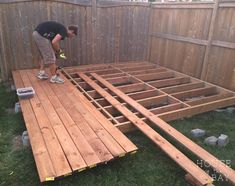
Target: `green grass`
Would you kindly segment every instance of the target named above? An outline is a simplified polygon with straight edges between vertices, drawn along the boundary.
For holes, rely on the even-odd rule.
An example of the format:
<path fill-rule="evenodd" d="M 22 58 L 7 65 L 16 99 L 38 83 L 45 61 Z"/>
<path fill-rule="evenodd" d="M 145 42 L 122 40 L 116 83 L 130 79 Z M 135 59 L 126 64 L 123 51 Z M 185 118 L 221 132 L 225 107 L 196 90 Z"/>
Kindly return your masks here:
<path fill-rule="evenodd" d="M 12 139 L 17 135 L 21 135 L 25 128 L 22 114 L 7 113 L 5 108 L 13 108 L 17 99 L 14 93 L 6 92 L 6 88 L 2 85 L 0 85 L 0 186 L 34 186 L 38 185 L 59 186 L 73 186 L 77 185 L 94 186 L 113 186 L 138 185 L 157 186 L 181 186 L 188 185 L 184 179 L 185 172 L 169 158 L 157 147 L 140 132 L 137 131 L 127 135 L 139 148 L 137 153 L 133 155 L 129 155 L 111 162 L 106 165 L 101 165 L 95 168 L 75 174 L 64 179 L 53 182 L 41 184 L 38 177 L 36 168 L 31 150 L 27 148 L 23 148 L 13 151 L 12 148 Z M 220 159 L 225 160 L 231 160 L 231 166 L 235 169 L 235 114 L 210 112 L 210 113 L 203 114 L 190 118 L 173 122 L 171 122 L 173 126 L 190 138 L 189 133 L 192 128 L 201 128 L 209 131 L 209 135 L 214 135 L 218 136 L 220 133 L 224 133 L 230 136 L 230 143 L 227 147 L 223 148 L 210 147 L 203 144 L 203 138 L 195 140 L 200 145 Z M 197 158 L 168 137 L 163 135 L 196 162 Z M 228 185 L 227 182 L 215 182 L 215 185 Z"/>

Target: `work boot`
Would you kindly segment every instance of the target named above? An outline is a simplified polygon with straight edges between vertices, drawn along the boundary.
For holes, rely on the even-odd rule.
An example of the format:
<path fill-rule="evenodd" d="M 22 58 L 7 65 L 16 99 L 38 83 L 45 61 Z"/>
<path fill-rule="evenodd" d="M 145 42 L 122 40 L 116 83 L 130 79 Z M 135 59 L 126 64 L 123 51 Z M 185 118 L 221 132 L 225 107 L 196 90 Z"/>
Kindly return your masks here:
<path fill-rule="evenodd" d="M 38 78 L 42 80 L 45 80 L 49 78 L 47 74 L 43 71 L 40 71 L 37 75 Z"/>
<path fill-rule="evenodd" d="M 59 75 L 54 75 L 56 76 L 52 76 L 50 80 L 51 83 L 56 83 L 60 84 L 64 83 L 64 80 L 59 77 Z"/>

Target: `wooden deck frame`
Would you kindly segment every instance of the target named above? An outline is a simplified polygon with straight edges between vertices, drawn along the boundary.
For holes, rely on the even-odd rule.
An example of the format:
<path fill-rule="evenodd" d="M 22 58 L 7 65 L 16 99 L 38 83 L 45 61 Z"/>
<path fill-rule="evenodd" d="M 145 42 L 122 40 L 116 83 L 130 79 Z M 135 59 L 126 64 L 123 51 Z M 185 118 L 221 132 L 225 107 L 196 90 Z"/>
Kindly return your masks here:
<path fill-rule="evenodd" d="M 116 95 L 124 100 L 128 104 L 134 108 L 138 111 L 153 123 L 178 142 L 196 155 L 203 160 L 210 164 L 210 166 L 214 168 L 215 170 L 219 172 L 235 185 L 235 171 L 216 158 L 208 152 L 206 151 L 198 145 L 172 127 L 168 124 L 152 113 L 146 109 L 141 105 L 133 100 L 129 97 L 119 90 L 102 78 L 100 77 L 96 74 L 92 74 L 93 77 L 108 88 L 111 91 L 115 92 Z M 93 83 L 93 86 L 91 83 L 89 84 L 95 88 Z M 115 103 L 111 105 L 113 105 L 117 108 Z M 100 95 L 103 91 L 99 91 Z M 132 121 L 128 118 L 132 123 L 134 122 Z M 106 96 L 104 97 L 108 100 Z M 124 114 L 126 113 L 121 112 Z M 119 111 L 121 110 L 120 108 Z M 129 115 L 124 115 L 127 116 Z"/>
<path fill-rule="evenodd" d="M 94 70 L 92 69 L 92 65 L 85 65 L 88 67 L 83 67 L 69 68 L 74 74 L 80 72 L 86 73 L 89 77 L 91 73 L 98 71 L 99 75 L 108 80 L 113 80 L 128 76 L 137 80 L 136 83 L 123 85 L 120 86 L 116 85 L 115 87 L 136 100 L 138 100 L 147 93 L 145 98 L 152 97 L 152 95 L 167 95 L 178 102 L 182 106 L 175 110 L 171 110 L 171 106 L 163 105 L 164 109 L 158 108 L 155 112 L 158 116 L 166 121 L 169 121 L 181 118 L 186 117 L 216 109 L 222 107 L 234 105 L 235 93 L 214 85 L 178 72 L 153 64 L 146 62 L 129 62 L 125 63 L 106 64 L 99 64 L 94 66 Z M 108 104 L 96 91 L 91 89 L 87 92 L 84 88 L 84 85 L 92 88 L 77 75 L 75 76 L 79 78 L 79 81 L 73 78 L 67 69 L 65 68 L 63 72 L 69 79 L 76 83 L 76 86 L 85 94 L 89 93 L 89 100 L 100 110 L 110 119 L 115 120 L 112 114 L 116 114 L 116 110 L 112 108 L 112 105 Z M 170 78 L 167 76 L 163 79 L 153 80 L 146 82 L 142 81 L 152 77 L 146 73 L 158 75 L 165 74 L 175 76 Z M 118 73 L 102 75 L 102 69 L 106 70 L 108 68 L 109 70 L 114 69 L 119 72 Z M 130 122 L 129 123 L 125 121 L 126 126 L 124 128 L 128 130 L 122 132 L 127 132 L 134 129 Z M 113 122 L 118 126 L 123 126 L 117 121 Z M 103 87 L 105 91 L 108 88 Z M 115 97 L 116 97 L 112 92 L 110 93 Z M 110 109 L 114 111 L 110 113 Z M 145 79 L 140 79 L 137 77 L 143 78 Z"/>
<path fill-rule="evenodd" d="M 128 132 L 136 129 L 139 126 L 133 125 L 133 118 L 138 118 L 138 122 L 146 122 L 150 120 L 151 124 L 155 125 L 157 121 L 164 120 L 165 122 L 191 116 L 223 107 L 235 105 L 235 93 L 233 92 L 212 84 L 186 75 L 157 65 L 148 64 L 147 62 L 131 63 L 122 63 L 108 64 L 109 68 L 117 69 L 118 73 L 104 75 L 99 71 L 102 75 L 95 76 L 93 73 L 92 66 L 89 67 L 89 73 L 85 70 L 80 70 L 78 66 L 77 71 L 73 71 L 80 81 L 73 79 L 67 69 L 63 69 L 63 74 L 69 79 L 74 82 L 79 90 L 87 97 L 89 97 L 90 102 L 96 106 L 97 110 L 101 111 L 115 126 L 123 132 Z M 107 92 L 114 100 L 118 102 L 117 104 L 129 110 L 131 108 L 131 104 L 117 94 L 116 89 L 121 92 L 130 99 L 134 98 L 135 109 L 131 111 L 132 116 L 125 115 L 119 107 L 110 103 L 105 96 L 104 96 L 81 77 L 81 73 L 85 73 L 87 78 L 92 78 L 92 81 L 104 90 L 100 92 Z M 148 104 L 148 100 L 161 98 L 168 97 L 168 104 L 155 108 L 151 108 L 145 109 L 146 113 L 141 112 L 136 104 L 142 100 L 143 102 Z M 134 84 L 118 86 L 107 80 L 123 79 L 121 78 L 129 76 L 137 80 Z M 225 168 L 222 164 L 218 163 L 217 169 L 220 170 L 222 166 L 223 174 L 232 173 L 232 176 L 229 178 L 231 182 L 235 183 L 234 172 Z M 215 160 L 213 156 L 204 150 L 201 150 L 201 147 L 192 145 L 198 150 L 202 152 L 202 158 L 206 159 L 207 156 Z M 189 141 L 177 131 L 176 134 L 186 141 L 186 146 L 196 154 L 197 154 L 196 149 L 190 149 Z M 109 89 L 111 88 L 99 80 L 99 77 L 106 81 L 115 88 L 115 91 Z M 79 85 L 85 84 L 91 88 L 88 92 Z M 179 141 L 183 145 L 184 141 Z M 169 129 L 175 131 L 175 128 Z M 151 120 L 152 117 L 157 119 Z M 145 108 L 140 104 L 141 108 Z M 170 134 L 173 138 L 175 137 Z"/>
<path fill-rule="evenodd" d="M 92 87 L 108 101 L 118 110 L 126 117 L 140 130 L 157 145 L 180 166 L 187 172 L 190 173 L 193 177 L 195 179 L 202 185 L 207 185 L 212 183 L 213 181 L 214 180 L 195 164 L 182 153 L 166 140 L 148 125 L 144 122 L 138 117 L 114 98 L 106 91 L 87 76 L 84 74 L 80 74 L 81 77 Z M 117 93 L 118 97 L 123 97 L 118 94 L 117 91 L 114 91 L 109 88 L 113 92 Z M 97 74 L 93 74 L 93 78 L 94 77 L 98 80 L 98 76 L 94 76 Z M 99 82 L 101 82 L 100 79 Z"/>

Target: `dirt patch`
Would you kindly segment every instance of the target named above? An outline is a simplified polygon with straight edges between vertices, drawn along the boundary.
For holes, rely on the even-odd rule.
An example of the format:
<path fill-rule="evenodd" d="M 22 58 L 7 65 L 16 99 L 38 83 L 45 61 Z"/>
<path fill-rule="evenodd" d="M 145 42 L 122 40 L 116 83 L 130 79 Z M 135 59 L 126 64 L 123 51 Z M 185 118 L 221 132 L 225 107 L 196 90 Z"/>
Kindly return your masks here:
<path fill-rule="evenodd" d="M 16 135 L 18 136 L 14 136 L 14 138 L 12 140 L 12 151 L 15 151 L 21 149 L 23 145 L 22 143 L 22 139 L 20 135 Z"/>

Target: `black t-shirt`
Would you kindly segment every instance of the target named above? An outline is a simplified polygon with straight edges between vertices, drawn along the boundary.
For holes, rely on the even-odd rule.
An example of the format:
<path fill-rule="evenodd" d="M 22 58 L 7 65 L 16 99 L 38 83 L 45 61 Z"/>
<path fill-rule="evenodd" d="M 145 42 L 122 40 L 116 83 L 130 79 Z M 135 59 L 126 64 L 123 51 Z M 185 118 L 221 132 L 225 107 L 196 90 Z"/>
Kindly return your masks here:
<path fill-rule="evenodd" d="M 62 36 L 62 40 L 64 40 L 67 35 L 67 30 L 65 26 L 60 23 L 53 21 L 47 21 L 42 23 L 41 23 L 35 28 L 35 32 L 36 31 L 42 36 L 52 41 L 57 34 L 60 34 Z"/>

